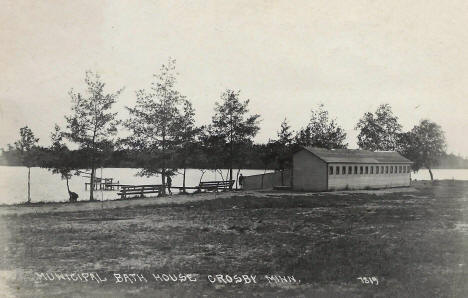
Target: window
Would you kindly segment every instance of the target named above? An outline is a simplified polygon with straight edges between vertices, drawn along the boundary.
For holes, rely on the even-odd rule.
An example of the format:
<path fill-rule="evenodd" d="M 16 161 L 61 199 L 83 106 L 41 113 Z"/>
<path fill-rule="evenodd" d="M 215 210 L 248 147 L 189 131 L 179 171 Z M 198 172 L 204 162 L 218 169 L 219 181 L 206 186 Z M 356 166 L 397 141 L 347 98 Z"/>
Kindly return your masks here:
<path fill-rule="evenodd" d="M 373 174 L 374 172 L 374 168 L 372 165 L 370 168 L 370 174 Z"/>
<path fill-rule="evenodd" d="M 329 174 L 332 175 L 333 175 L 333 168 L 331 165 L 329 168 Z"/>
<path fill-rule="evenodd" d="M 336 175 L 339 175 L 340 173 L 340 167 L 338 166 L 336 166 Z"/>
<path fill-rule="evenodd" d="M 404 166 L 402 166 L 402 172 L 405 173 L 406 173 L 406 167 Z"/>
<path fill-rule="evenodd" d="M 352 174 L 352 168 L 353 170 L 352 166 L 349 166 L 348 169 L 348 174 Z"/>
<path fill-rule="evenodd" d="M 363 174 L 363 166 L 360 166 L 360 174 Z"/>
<path fill-rule="evenodd" d="M 390 174 L 393 174 L 393 171 L 394 167 L 392 166 L 390 166 Z"/>
<path fill-rule="evenodd" d="M 354 174 L 358 174 L 358 168 L 356 165 L 354 168 Z"/>
<path fill-rule="evenodd" d="M 378 166 L 376 166 L 376 174 L 379 174 L 379 171 L 380 167 Z"/>
<path fill-rule="evenodd" d="M 381 174 L 384 174 L 384 166 L 381 166 Z"/>
<path fill-rule="evenodd" d="M 410 173 L 411 169 L 410 171 L 410 166 L 407 166 L 407 173 Z"/>
<path fill-rule="evenodd" d="M 389 172 L 389 167 L 387 166 L 385 166 L 385 173 L 388 174 Z"/>
<path fill-rule="evenodd" d="M 369 167 L 367 166 L 365 166 L 365 174 L 368 174 L 369 172 Z"/>
<path fill-rule="evenodd" d="M 402 166 L 399 166 L 399 173 L 402 173 Z"/>
<path fill-rule="evenodd" d="M 346 173 L 346 166 L 342 166 L 342 174 L 345 175 Z"/>

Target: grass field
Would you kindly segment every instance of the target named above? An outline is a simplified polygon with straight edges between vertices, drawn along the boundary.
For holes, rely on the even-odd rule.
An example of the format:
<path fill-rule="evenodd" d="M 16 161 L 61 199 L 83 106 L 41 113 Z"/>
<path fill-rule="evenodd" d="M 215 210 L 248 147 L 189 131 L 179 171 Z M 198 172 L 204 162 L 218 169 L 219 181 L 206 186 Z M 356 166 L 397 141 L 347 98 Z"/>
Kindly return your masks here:
<path fill-rule="evenodd" d="M 468 297 L 468 273 L 466 259 L 468 252 L 468 186 L 458 183 L 430 186 L 418 186 L 416 191 L 375 194 L 370 193 L 337 193 L 310 194 L 269 192 L 239 193 L 229 197 L 178 204 L 132 206 L 71 212 L 6 213 L 0 217 L 1 234 L 0 291 L 11 296 L 46 297 L 66 296 L 113 297 L 119 296 L 164 297 L 252 297 Z M 35 272 L 95 272 L 108 278 L 107 282 L 55 280 L 39 282 Z M 243 275 L 256 275 L 256 284 L 225 284 L 219 281 L 211 283 L 206 276 L 215 274 Z M 167 274 L 196 273 L 197 282 L 155 281 L 151 273 Z M 147 278 L 149 282 L 115 283 L 114 273 L 137 273 Z M 264 278 L 265 275 L 293 276 L 296 282 L 273 283 Z M 379 285 L 363 283 L 358 277 L 376 277 Z"/>

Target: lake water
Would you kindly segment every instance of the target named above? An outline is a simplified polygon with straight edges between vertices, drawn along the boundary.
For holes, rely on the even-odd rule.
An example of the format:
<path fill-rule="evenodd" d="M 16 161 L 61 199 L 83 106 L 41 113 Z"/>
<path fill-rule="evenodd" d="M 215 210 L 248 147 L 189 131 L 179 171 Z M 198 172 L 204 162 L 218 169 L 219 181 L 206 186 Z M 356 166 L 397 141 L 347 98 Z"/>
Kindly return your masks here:
<path fill-rule="evenodd" d="M 66 180 L 62 180 L 59 174 L 54 175 L 46 169 L 35 167 L 31 169 L 31 202 L 48 201 L 55 202 L 68 201 L 68 193 L 66 185 Z M 14 167 L 0 166 L 0 204 L 11 204 L 27 202 L 27 168 L 23 167 Z M 101 169 L 97 170 L 96 177 L 113 178 L 123 184 L 133 184 L 137 185 L 150 184 L 161 184 L 161 176 L 154 176 L 150 178 L 135 176 L 139 169 L 125 168 L 103 168 L 101 177 Z M 71 191 L 76 192 L 79 196 L 79 200 L 89 200 L 89 188 L 85 191 L 85 182 L 89 182 L 89 179 L 81 176 L 73 176 L 69 182 Z M 202 173 L 199 169 L 187 169 L 186 176 L 186 186 L 198 186 Z M 110 200 L 118 198 L 117 194 L 118 190 L 112 191 L 103 191 L 97 190 L 94 194 L 95 199 L 102 200 Z M 222 180 L 219 173 L 215 173 L 214 171 L 206 170 L 203 176 L 203 181 Z M 244 176 L 253 175 L 264 173 L 264 170 L 250 170 L 240 170 Z M 182 186 L 182 173 L 172 178 L 172 186 Z M 223 170 L 224 178 L 229 171 Z M 237 174 L 237 170 L 234 170 L 233 176 Z M 173 190 L 175 194 L 179 190 Z"/>
<path fill-rule="evenodd" d="M 441 180 L 449 179 L 462 180 L 468 180 L 468 169 L 435 169 L 433 170 L 432 170 L 434 177 L 434 179 Z M 411 173 L 411 175 L 412 179 L 419 180 L 430 180 L 430 175 L 428 170 L 424 169 L 419 171 L 415 173 Z"/>
<path fill-rule="evenodd" d="M 58 202 L 63 201 L 68 201 L 68 194 L 66 186 L 66 181 L 61 179 L 59 175 L 54 175 L 45 169 L 39 168 L 31 168 L 31 198 L 32 202 L 46 201 Z M 13 204 L 27 201 L 27 168 L 23 167 L 12 167 L 0 166 L 0 204 Z M 135 176 L 138 170 L 129 168 L 103 168 L 101 177 L 101 169 L 97 169 L 97 177 L 113 178 L 123 184 L 161 184 L 161 178 L 156 176 L 150 178 Z M 433 169 L 434 179 L 445 179 L 468 180 L 468 169 Z M 81 176 L 73 176 L 70 181 L 70 189 L 79 194 L 79 200 L 89 200 L 89 190 L 85 191 L 84 183 L 90 180 Z M 186 175 L 186 186 L 198 186 L 202 173 L 199 169 L 188 169 Z M 103 191 L 97 190 L 94 197 L 99 200 L 108 200 L 117 199 L 116 191 Z M 411 174 L 413 179 L 422 180 L 431 180 L 427 170 L 422 170 Z M 203 176 L 203 181 L 217 180 L 221 180 L 220 174 L 207 170 Z M 263 170 L 241 170 L 241 173 L 245 176 L 260 174 L 264 172 Z M 182 175 L 180 174 L 173 177 L 173 186 L 182 186 Z M 223 175 L 227 175 L 227 170 L 223 170 Z"/>

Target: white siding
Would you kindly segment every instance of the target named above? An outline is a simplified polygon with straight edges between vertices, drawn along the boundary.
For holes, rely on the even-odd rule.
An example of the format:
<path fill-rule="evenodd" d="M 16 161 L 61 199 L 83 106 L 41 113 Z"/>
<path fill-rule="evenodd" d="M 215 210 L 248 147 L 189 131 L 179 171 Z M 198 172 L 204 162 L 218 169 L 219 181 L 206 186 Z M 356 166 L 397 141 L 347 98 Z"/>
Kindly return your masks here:
<path fill-rule="evenodd" d="M 409 166 L 406 164 L 350 164 L 330 164 L 327 166 L 334 166 L 333 176 L 328 173 L 328 190 L 358 189 L 373 188 L 402 187 L 410 185 L 410 172 L 399 172 L 399 166 Z M 389 167 L 389 173 L 385 173 L 386 166 L 395 166 L 399 173 L 391 172 Z M 384 166 L 384 173 L 379 169 L 379 174 L 376 174 L 376 166 Z M 349 165 L 353 167 L 353 173 L 349 175 L 348 170 Z M 342 175 L 342 167 L 346 165 L 346 174 Z M 340 174 L 336 175 L 336 167 L 340 166 Z M 358 173 L 354 174 L 354 167 L 358 166 Z M 363 174 L 360 174 L 360 168 L 363 167 Z M 373 167 L 373 173 L 372 175 L 370 167 Z M 366 167 L 368 167 L 368 171 L 366 175 Z"/>

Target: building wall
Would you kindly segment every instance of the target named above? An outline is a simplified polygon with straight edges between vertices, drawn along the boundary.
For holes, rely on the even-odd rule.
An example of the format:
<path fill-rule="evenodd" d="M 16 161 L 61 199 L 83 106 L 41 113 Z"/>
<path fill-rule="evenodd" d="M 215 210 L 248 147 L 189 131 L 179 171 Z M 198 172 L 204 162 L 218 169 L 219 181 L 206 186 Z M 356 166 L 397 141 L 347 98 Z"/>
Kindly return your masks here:
<path fill-rule="evenodd" d="M 356 189 L 375 188 L 401 187 L 410 185 L 410 171 L 403 172 L 403 166 L 409 166 L 406 164 L 381 165 L 363 164 L 328 164 L 328 189 L 331 190 Z M 387 166 L 397 166 L 398 171 L 396 172 L 390 173 L 390 168 L 388 173 L 386 173 L 385 168 Z M 382 174 L 380 168 L 378 175 L 376 172 L 376 166 L 384 167 L 384 173 Z M 349 166 L 352 166 L 353 170 L 352 174 L 348 174 Z M 353 173 L 356 165 L 358 168 L 358 174 Z M 336 169 L 337 165 L 340 169 L 340 173 L 336 174 Z M 360 169 L 361 165 L 364 169 L 363 174 L 360 174 Z M 346 172 L 344 175 L 342 171 L 343 166 L 346 167 Z M 330 167 L 334 167 L 333 175 L 331 174 Z M 365 169 L 366 165 L 369 168 L 367 175 Z M 402 173 L 399 172 L 399 166 L 402 166 Z M 370 167 L 374 167 L 371 175 Z"/>
<path fill-rule="evenodd" d="M 397 187 L 409 186 L 411 178 L 408 164 L 374 164 L 344 163 L 328 164 L 310 152 L 303 150 L 293 155 L 293 189 L 301 191 L 322 191 L 333 190 L 356 189 Z M 243 188 L 247 190 L 264 189 L 271 189 L 275 186 L 282 185 L 280 172 L 271 173 L 249 176 L 245 176 Z M 289 171 L 284 171 L 283 185 L 289 186 L 291 179 Z M 390 168 L 396 166 L 398 170 L 391 173 Z M 335 173 L 337 165 L 340 169 L 340 174 Z M 333 175 L 330 171 L 330 165 L 334 168 Z M 344 166 L 346 169 L 345 174 L 341 171 Z M 379 166 L 379 172 L 377 175 L 376 166 Z M 363 167 L 363 174 L 360 173 L 360 167 Z M 353 170 L 351 174 L 349 172 L 350 165 Z M 357 167 L 358 173 L 354 173 L 355 167 Z M 383 165 L 384 173 L 380 170 Z M 367 174 L 364 167 L 368 167 Z M 384 170 L 389 167 L 388 173 Z M 407 167 L 405 172 L 402 167 Z M 402 171 L 398 171 L 401 165 Z M 370 168 L 373 167 L 372 174 Z"/>
<path fill-rule="evenodd" d="M 314 155 L 307 151 L 303 150 L 294 154 L 293 159 L 293 189 L 301 191 L 323 191 L 327 190 L 327 167 L 326 163 Z"/>
<path fill-rule="evenodd" d="M 283 173 L 283 185 L 281 182 L 281 172 L 277 172 L 248 176 L 244 176 L 243 189 L 246 190 L 271 189 L 275 186 L 279 186 L 281 185 L 290 186 L 291 177 L 290 176 L 290 171 L 286 170 Z M 261 182 L 263 178 L 263 183 Z"/>

